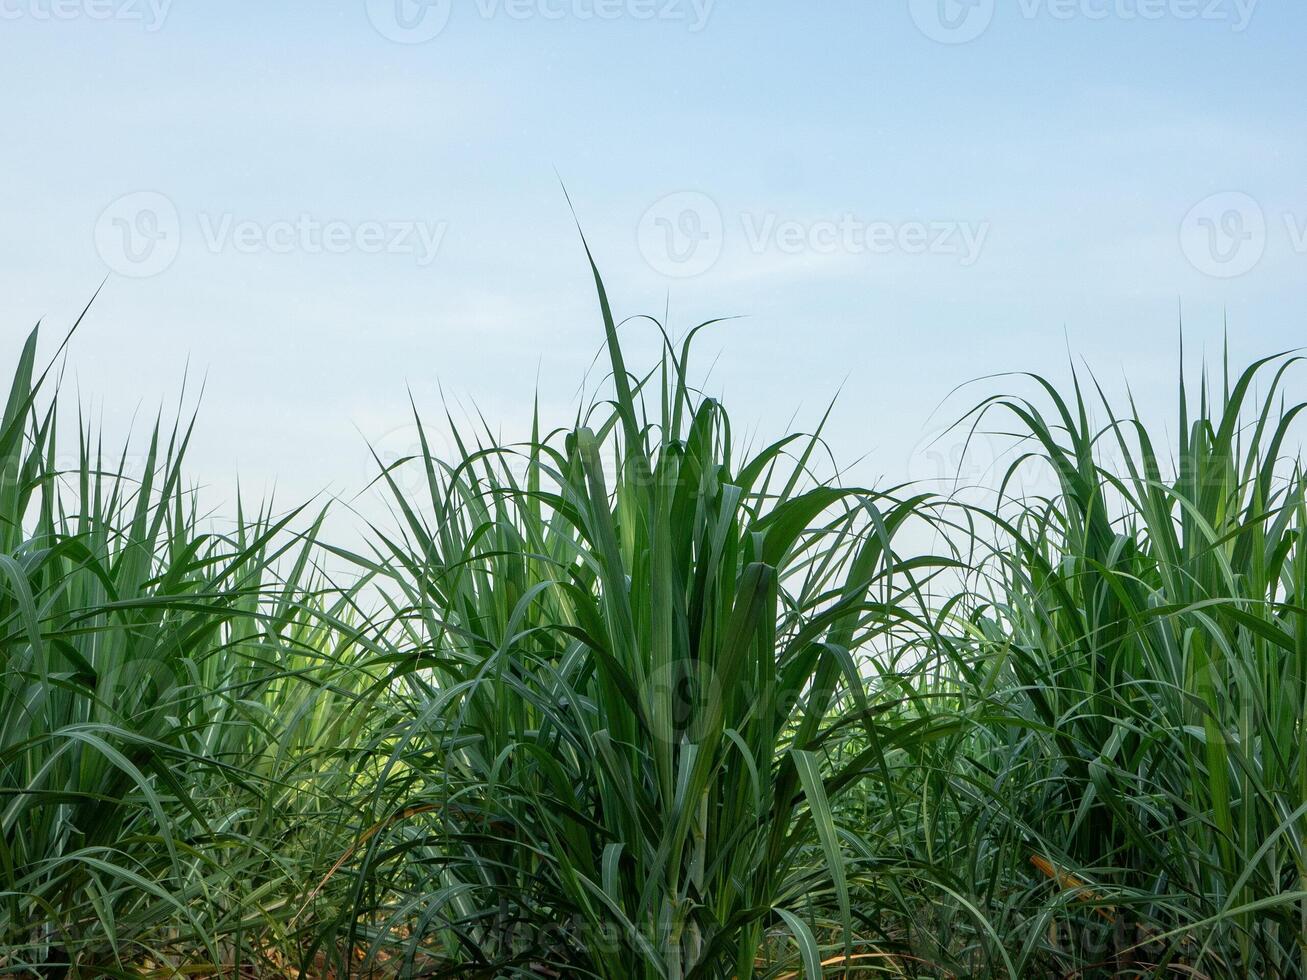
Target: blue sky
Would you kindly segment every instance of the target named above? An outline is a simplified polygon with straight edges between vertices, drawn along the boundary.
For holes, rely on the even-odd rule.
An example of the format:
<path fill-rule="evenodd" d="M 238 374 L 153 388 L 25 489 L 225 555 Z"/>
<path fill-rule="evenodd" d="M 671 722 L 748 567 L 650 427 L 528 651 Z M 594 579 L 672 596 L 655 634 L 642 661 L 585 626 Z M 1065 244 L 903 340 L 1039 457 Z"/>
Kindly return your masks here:
<path fill-rule="evenodd" d="M 1119 391 L 1127 378 L 1149 411 L 1169 412 L 1180 308 L 1190 350 L 1218 350 L 1225 317 L 1236 360 L 1299 344 L 1307 268 L 1307 106 L 1303 99 L 1307 7 L 1287 0 L 828 0 L 818 3 L 711 0 L 328 0 L 289 3 L 140 0 L 0 0 L 0 278 L 0 328 L 10 356 L 38 318 L 60 331 L 107 274 L 110 278 L 73 348 L 66 379 L 114 435 L 176 398 L 184 371 L 206 385 L 192 468 L 220 507 L 238 472 L 244 486 L 291 501 L 322 491 L 351 495 L 370 478 L 368 439 L 395 453 L 410 446 L 406 387 L 433 417 L 444 393 L 515 433 L 526 425 L 538 378 L 543 409 L 564 424 L 601 336 L 588 270 L 558 177 L 565 181 L 620 315 L 669 312 L 674 330 L 713 316 L 739 316 L 703 343 L 711 390 L 726 397 L 740 425 L 774 435 L 793 418 L 810 426 L 842 385 L 829 438 L 863 482 L 932 476 L 939 463 L 921 455 L 938 426 L 966 408 L 968 395 L 930 416 L 954 385 L 999 370 L 1031 370 L 1063 376 L 1068 347 Z M 633 327 L 632 347 L 651 353 L 652 336 Z"/>

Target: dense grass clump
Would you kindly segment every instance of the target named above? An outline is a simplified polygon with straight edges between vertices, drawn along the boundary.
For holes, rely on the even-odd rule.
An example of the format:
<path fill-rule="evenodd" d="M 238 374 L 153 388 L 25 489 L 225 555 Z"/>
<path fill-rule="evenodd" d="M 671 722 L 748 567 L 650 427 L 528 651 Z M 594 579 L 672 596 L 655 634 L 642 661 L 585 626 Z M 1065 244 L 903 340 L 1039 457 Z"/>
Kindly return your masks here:
<path fill-rule="evenodd" d="M 370 549 L 346 551 L 323 538 L 321 513 L 239 510 L 227 527 L 204 518 L 182 469 L 190 425 L 154 428 L 135 467 L 107 456 L 84 424 L 70 448 L 34 333 L 18 356 L 0 437 L 0 976 L 637 977 L 664 980 L 758 976 L 1305 976 L 1307 627 L 1304 481 L 1284 388 L 1291 358 L 1264 360 L 1191 397 L 1180 382 L 1178 444 L 1162 446 L 1133 410 L 1119 414 L 1094 385 L 986 400 L 960 424 L 1014 426 L 1012 464 L 984 508 L 905 487 L 858 489 L 824 476 L 821 433 L 741 446 L 723 406 L 693 387 L 693 339 L 660 333 L 662 356 L 632 371 L 596 272 L 609 380 L 562 429 L 539 418 L 519 445 L 454 427 L 454 453 L 437 458 L 419 418 L 420 450 L 378 472 L 396 521 L 369 529 Z M 1053 479 L 1047 496 L 1012 492 L 1031 468 Z M 902 542 L 939 541 L 934 555 Z"/>
<path fill-rule="evenodd" d="M 993 746 L 994 796 L 1030 813 L 1020 831 L 1050 866 L 1074 871 L 1079 894 L 1112 929 L 1094 941 L 1117 969 L 1167 970 L 1191 963 L 1215 975 L 1300 976 L 1307 922 L 1303 839 L 1307 809 L 1307 760 L 1302 727 L 1307 698 L 1307 549 L 1304 545 L 1304 481 L 1299 457 L 1283 455 L 1300 405 L 1279 405 L 1288 358 L 1270 358 L 1226 378 L 1218 392 L 1203 385 L 1193 418 L 1180 380 L 1177 448 L 1157 447 L 1135 413 L 1120 415 L 1099 395 L 1107 423 L 1095 431 L 1079 385 L 1070 403 L 1045 385 L 1051 419 L 1031 404 L 1005 399 L 984 407 L 1012 412 L 1059 483 L 1053 500 L 1021 502 L 1004 539 L 1015 543 L 986 568 L 993 604 L 977 609 L 976 625 L 1007 674 L 1001 697 L 1023 720 L 1017 741 Z M 1071 940 L 1082 928 L 1050 908 L 1049 928 Z M 1259 375 L 1269 375 L 1260 402 L 1248 410 Z"/>

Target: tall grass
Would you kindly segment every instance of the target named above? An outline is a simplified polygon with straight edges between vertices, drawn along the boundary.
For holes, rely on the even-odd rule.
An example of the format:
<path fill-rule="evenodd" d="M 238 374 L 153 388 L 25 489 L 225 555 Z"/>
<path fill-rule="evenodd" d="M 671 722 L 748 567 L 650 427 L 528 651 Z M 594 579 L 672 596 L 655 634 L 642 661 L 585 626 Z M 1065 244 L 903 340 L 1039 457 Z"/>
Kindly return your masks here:
<path fill-rule="evenodd" d="M 384 538 L 374 567 L 390 584 L 401 635 L 396 680 L 406 684 L 412 715 L 399 732 L 378 797 L 403 814 L 373 839 L 358 874 L 360 912 L 386 911 L 386 930 L 402 927 L 413 950 L 428 944 L 458 952 L 488 971 L 551 969 L 570 975 L 684 978 L 750 974 L 770 931 L 784 930 L 810 972 L 825 952 L 853 953 L 849 868 L 858 858 L 832 808 L 864 779 L 880 779 L 885 752 L 910 749 L 937 733 L 934 719 L 884 714 L 898 693 L 869 694 L 855 650 L 872 644 L 894 646 L 927 630 L 918 590 L 941 562 L 897 555 L 894 534 L 921 511 L 922 498 L 839 487 L 810 475 L 819 437 L 790 436 L 753 454 L 737 447 L 725 409 L 691 389 L 686 371 L 694 333 L 678 347 L 668 339 L 661 360 L 648 375 L 628 371 L 602 284 L 596 274 L 615 397 L 587 409 L 572 426 L 508 447 L 457 440 L 462 458 L 437 463 L 425 450 L 412 463 L 426 469 L 426 517 L 386 472 L 403 535 Z"/>
<path fill-rule="evenodd" d="M 1304 618 L 1304 482 L 1298 456 L 1283 457 L 1300 406 L 1280 402 L 1291 357 L 1261 360 L 1214 389 L 1204 380 L 1195 406 L 1179 383 L 1178 446 L 1159 448 L 1133 408 L 1121 415 L 1099 391 L 1095 396 L 1106 422 L 1095 429 L 1089 399 L 1077 383 L 1070 401 L 1042 381 L 1048 414 L 1029 402 L 1001 398 L 982 409 L 1010 411 L 1057 478 L 1059 492 L 1047 501 L 1022 501 L 993 564 L 995 602 L 976 616 L 987 645 L 1010 675 L 1002 698 L 1021 716 L 1022 736 L 994 749 L 995 787 L 1010 780 L 1031 795 L 1019 801 L 1011 786 L 996 794 L 1028 812 L 1020 833 L 1049 863 L 1093 884 L 1081 890 L 1115 931 L 1098 942 L 1115 967 L 1167 971 L 1181 964 L 1215 975 L 1301 976 L 1306 934 L 1303 831 L 1307 829 L 1307 766 L 1302 725 L 1307 696 L 1307 622 Z M 1254 402 L 1255 383 L 1265 375 L 1265 392 Z"/>
<path fill-rule="evenodd" d="M 1304 976 L 1307 657 L 1303 475 L 1292 425 L 1301 408 L 1283 400 L 1293 358 L 1270 358 L 1179 395 L 1175 446 L 1082 377 L 1066 391 L 1035 377 L 1036 398 L 991 397 L 962 424 L 1016 426 L 1014 462 L 986 508 L 935 498 L 913 487 L 859 488 L 838 483 L 819 431 L 743 446 L 723 405 L 696 388 L 692 356 L 699 328 L 676 340 L 654 321 L 617 322 L 595 272 L 608 378 L 561 428 L 538 416 L 520 444 L 446 418 L 455 451 L 438 456 L 419 417 L 420 447 L 376 478 L 395 520 L 369 528 L 365 554 L 325 541 L 321 513 L 240 507 L 230 526 L 205 518 L 183 472 L 191 424 L 154 425 L 137 453 L 108 456 L 84 422 L 69 445 L 52 368 L 39 368 L 35 332 L 18 356 L 0 433 L 0 976 L 462 976 L 702 978 L 758 976 Z M 652 364 L 629 365 L 621 339 L 639 329 L 661 340 Z M 1014 493 L 1031 468 L 1053 478 L 1048 495 Z M 934 530 L 939 556 L 904 545 L 914 527 Z"/>
<path fill-rule="evenodd" d="M 324 684 L 342 661 L 306 574 L 313 538 L 288 533 L 291 517 L 241 517 L 230 534 L 202 531 L 193 496 L 183 485 L 181 466 L 190 426 L 153 430 L 139 460 L 107 459 L 85 428 L 71 457 L 60 447 L 55 399 L 38 408 L 38 394 L 49 373 L 35 377 L 36 333 L 22 349 L 0 430 L 0 625 L 5 668 L 0 696 L 0 969 L 105 977 L 141 961 L 233 965 L 278 918 L 276 909 L 299 891 L 301 870 L 292 865 L 299 838 L 315 838 L 338 817 L 313 788 L 339 739 L 340 721 L 330 715 L 336 694 Z"/>

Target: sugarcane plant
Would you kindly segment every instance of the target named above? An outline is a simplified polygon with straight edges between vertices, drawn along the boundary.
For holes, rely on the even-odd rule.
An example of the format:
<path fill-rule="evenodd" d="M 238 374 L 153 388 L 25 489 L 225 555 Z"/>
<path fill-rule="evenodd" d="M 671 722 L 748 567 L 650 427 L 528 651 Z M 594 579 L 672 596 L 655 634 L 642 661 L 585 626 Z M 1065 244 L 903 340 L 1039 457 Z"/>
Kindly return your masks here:
<path fill-rule="evenodd" d="M 359 865 L 353 937 L 374 943 L 403 934 L 413 957 L 426 945 L 485 970 L 661 978 L 752 976 L 771 940 L 783 935 L 808 976 L 821 976 L 823 957 L 852 964 L 857 953 L 849 884 L 861 857 L 831 808 L 849 788 L 883 775 L 886 752 L 913 749 L 949 730 L 950 720 L 922 710 L 901 711 L 902 693 L 873 690 L 861 650 L 930 631 L 920 606 L 922 584 L 949 562 L 897 554 L 895 533 L 927 513 L 925 496 L 845 487 L 813 475 L 821 438 L 790 436 L 752 454 L 739 450 L 722 404 L 692 388 L 689 361 L 696 327 L 677 345 L 663 332 L 663 355 L 649 374 L 630 373 L 602 279 L 594 273 L 613 390 L 564 429 L 542 434 L 538 414 L 529 442 L 509 446 L 456 434 L 457 459 L 435 459 L 419 418 L 420 448 L 409 461 L 425 473 L 425 500 L 412 500 L 389 466 L 382 475 L 401 521 L 399 532 L 383 533 L 371 568 L 390 583 L 397 680 L 411 703 L 411 718 L 394 736 L 374 835 Z"/>

